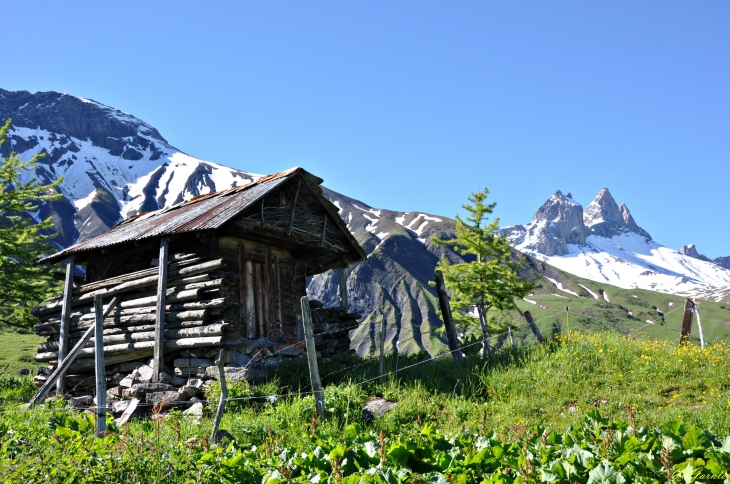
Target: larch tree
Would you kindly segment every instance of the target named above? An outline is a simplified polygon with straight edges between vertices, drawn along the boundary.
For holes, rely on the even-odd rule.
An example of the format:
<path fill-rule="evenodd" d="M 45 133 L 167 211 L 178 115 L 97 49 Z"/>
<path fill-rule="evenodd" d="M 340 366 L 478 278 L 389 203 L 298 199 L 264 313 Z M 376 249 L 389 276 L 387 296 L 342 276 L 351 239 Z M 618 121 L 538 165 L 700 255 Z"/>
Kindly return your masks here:
<path fill-rule="evenodd" d="M 462 324 L 474 324 L 477 320 L 482 329 L 482 355 L 485 359 L 490 351 L 489 341 L 488 314 L 490 310 L 503 311 L 517 309 L 515 300 L 522 298 L 534 289 L 534 283 L 519 276 L 517 272 L 523 262 L 513 260 L 507 238 L 498 234 L 499 218 L 487 224 L 488 216 L 492 213 L 496 203 L 486 204 L 489 192 L 486 188 L 481 191 L 472 193 L 468 198 L 469 203 L 462 205 L 467 212 L 466 221 L 457 214 L 455 238 L 446 240 L 432 238 L 433 242 L 439 245 L 451 247 L 456 252 L 464 257 L 468 262 L 452 264 L 443 256 L 436 268 L 442 271 L 445 284 L 450 293 L 450 305 L 455 318 Z"/>
<path fill-rule="evenodd" d="M 23 173 L 32 171 L 43 154 L 37 154 L 27 161 L 23 161 L 14 151 L 6 157 L 2 157 L 0 165 L 0 287 L 0 326 L 26 327 L 32 325 L 34 321 L 30 313 L 31 308 L 39 303 L 53 291 L 58 284 L 53 278 L 53 268 L 45 265 L 36 265 L 39 256 L 55 250 L 50 241 L 55 235 L 53 231 L 54 227 L 50 217 L 44 220 L 37 220 L 37 214 L 41 205 L 59 198 L 56 188 L 61 180 L 44 185 L 34 178 L 22 183 Z M 8 119 L 0 129 L 0 145 L 7 141 L 7 135 L 12 120 Z"/>

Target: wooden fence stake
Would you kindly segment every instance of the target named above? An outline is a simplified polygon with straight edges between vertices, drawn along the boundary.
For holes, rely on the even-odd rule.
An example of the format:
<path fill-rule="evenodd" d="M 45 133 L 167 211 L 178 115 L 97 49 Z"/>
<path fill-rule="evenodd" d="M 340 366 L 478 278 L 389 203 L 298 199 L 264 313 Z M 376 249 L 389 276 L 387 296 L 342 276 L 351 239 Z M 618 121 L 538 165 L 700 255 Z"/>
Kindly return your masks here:
<path fill-rule="evenodd" d="M 72 257 L 67 264 L 62 306 L 58 355 L 58 362 L 63 361 L 67 353 L 70 336 L 70 325 L 71 303 L 73 295 L 73 279 L 75 271 L 75 262 Z M 65 375 L 61 374 L 58 379 L 56 391 L 56 395 L 63 395 L 65 384 Z"/>
<path fill-rule="evenodd" d="M 60 362 L 55 370 L 34 397 L 30 400 L 29 405 L 32 406 L 38 403 L 43 403 L 45 397 L 51 388 L 68 369 L 89 340 L 95 333 L 96 328 L 93 324 L 87 330 L 71 351 L 69 353 L 64 360 Z M 117 303 L 119 296 L 113 298 L 103 313 L 105 318 Z"/>
<path fill-rule="evenodd" d="M 106 380 L 104 359 L 103 336 L 104 309 L 101 295 L 97 295 L 94 300 L 95 304 L 95 334 L 100 336 L 95 338 L 96 394 L 96 437 L 102 437 L 106 431 Z"/>
<path fill-rule="evenodd" d="M 224 350 L 220 350 L 218 358 L 215 362 L 219 371 L 219 378 L 221 389 L 221 394 L 211 434 L 210 442 L 218 442 L 217 438 L 218 428 L 223 415 L 228 394 L 228 390 L 225 375 L 224 361 L 225 361 L 224 354 Z"/>
<path fill-rule="evenodd" d="M 696 315 L 698 327 L 701 346 L 701 348 L 705 349 L 705 342 L 703 330 L 701 323 L 700 311 L 699 302 L 698 302 L 695 297 L 694 302 L 694 311 Z"/>
<path fill-rule="evenodd" d="M 434 275 L 439 304 L 446 332 L 449 348 L 453 356 L 454 361 L 458 363 L 465 361 L 461 350 L 455 325 L 453 320 L 442 272 L 437 270 Z"/>
<path fill-rule="evenodd" d="M 508 325 L 508 333 L 512 349 L 515 346 L 513 334 L 512 330 L 511 325 Z"/>
<path fill-rule="evenodd" d="M 524 316 L 527 321 L 530 328 L 540 343 L 544 343 L 544 339 L 542 335 L 534 321 L 530 312 L 525 310 Z"/>
<path fill-rule="evenodd" d="M 383 318 L 380 325 L 379 346 L 379 352 L 380 350 L 379 359 L 379 373 L 380 381 L 382 382 L 384 375 L 385 350 L 385 318 Z"/>
<path fill-rule="evenodd" d="M 347 286 L 347 282 L 346 267 L 338 267 L 339 281 L 340 305 L 340 307 L 346 311 L 348 311 L 348 301 Z"/>
<path fill-rule="evenodd" d="M 159 382 L 159 375 L 162 370 L 164 359 L 164 339 L 165 311 L 166 306 L 165 304 L 167 280 L 169 245 L 167 237 L 160 238 L 159 264 L 156 315 L 155 338 L 153 361 L 153 369 L 152 382 Z"/>
<path fill-rule="evenodd" d="M 301 298 L 302 315 L 306 345 L 311 383 L 318 415 L 323 419 L 325 416 L 324 397 L 323 390 L 319 373 L 318 368 L 316 351 L 309 302 L 308 298 L 305 296 Z"/>
<path fill-rule="evenodd" d="M 680 345 L 688 341 L 691 333 L 691 327 L 694 304 L 690 299 L 686 299 L 684 309 L 681 331 L 680 338 Z"/>

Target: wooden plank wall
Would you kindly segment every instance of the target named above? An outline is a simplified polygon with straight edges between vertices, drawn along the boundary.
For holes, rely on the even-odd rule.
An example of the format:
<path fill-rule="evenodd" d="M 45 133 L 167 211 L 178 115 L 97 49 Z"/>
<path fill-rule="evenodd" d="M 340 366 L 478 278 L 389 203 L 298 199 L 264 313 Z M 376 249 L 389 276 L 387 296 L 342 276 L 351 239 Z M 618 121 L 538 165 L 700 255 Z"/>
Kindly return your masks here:
<path fill-rule="evenodd" d="M 240 325 L 241 335 L 253 339 L 261 337 L 278 342 L 295 338 L 301 340 L 301 315 L 299 299 L 306 294 L 306 282 L 303 261 L 292 258 L 288 251 L 235 237 L 222 237 L 219 241 L 220 249 L 219 256 L 236 264 L 239 279 L 234 285 L 238 291 L 237 299 L 231 297 L 230 301 L 237 301 L 240 309 Z"/>

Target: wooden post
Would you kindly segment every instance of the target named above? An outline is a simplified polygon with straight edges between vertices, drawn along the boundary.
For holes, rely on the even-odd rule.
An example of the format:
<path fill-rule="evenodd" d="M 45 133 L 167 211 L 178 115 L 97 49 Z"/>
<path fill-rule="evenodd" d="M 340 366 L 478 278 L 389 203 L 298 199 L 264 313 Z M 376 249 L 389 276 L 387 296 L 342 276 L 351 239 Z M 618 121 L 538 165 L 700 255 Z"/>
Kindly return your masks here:
<path fill-rule="evenodd" d="M 380 325 L 379 346 L 379 373 L 380 381 L 382 382 L 384 374 L 385 350 L 385 318 L 383 318 Z"/>
<path fill-rule="evenodd" d="M 57 382 L 58 378 L 66 372 L 85 345 L 95 333 L 96 328 L 93 324 L 87 330 L 66 357 L 62 361 L 60 360 L 56 369 L 51 375 L 35 396 L 28 402 L 32 406 L 36 403 L 43 403 L 45 397 L 54 384 Z M 120 298 L 116 296 L 110 303 L 104 311 L 105 318 Z"/>
<path fill-rule="evenodd" d="M 326 234 L 327 224 L 327 216 L 325 213 L 323 220 L 323 225 L 321 237 L 319 245 L 320 247 L 324 247 Z"/>
<path fill-rule="evenodd" d="M 524 316 L 527 321 L 530 328 L 540 343 L 544 343 L 544 339 L 542 335 L 534 321 L 530 312 L 525 310 Z"/>
<path fill-rule="evenodd" d="M 347 284 L 347 280 L 346 267 L 338 267 L 339 281 L 340 307 L 346 311 L 348 311 L 348 303 Z"/>
<path fill-rule="evenodd" d="M 228 394 L 228 390 L 225 376 L 224 359 L 224 350 L 220 350 L 218 358 L 215 362 L 219 371 L 219 378 L 221 389 L 221 393 L 215 418 L 211 434 L 210 442 L 217 442 L 217 438 L 218 428 L 223 415 Z"/>
<path fill-rule="evenodd" d="M 73 280 L 75 269 L 75 261 L 71 257 L 67 265 L 64 289 L 62 305 L 58 357 L 59 364 L 65 358 L 68 349 L 70 336 L 70 325 L 71 303 L 73 292 Z M 63 395 L 65 384 L 65 373 L 60 373 L 56 391 L 57 395 Z"/>
<path fill-rule="evenodd" d="M 508 333 L 512 349 L 515 345 L 514 343 L 514 339 L 512 330 L 511 325 L 508 325 Z"/>
<path fill-rule="evenodd" d="M 705 342 L 703 330 L 701 323 L 700 310 L 699 303 L 695 298 L 693 302 L 694 302 L 694 311 L 696 315 L 697 319 L 701 348 L 705 348 Z"/>
<path fill-rule="evenodd" d="M 449 298 L 446 290 L 442 272 L 437 270 L 434 275 L 439 304 L 446 332 L 449 348 L 455 362 L 459 363 L 464 361 L 464 357 L 461 350 L 455 325 L 453 320 L 449 302 Z"/>
<path fill-rule="evenodd" d="M 96 436 L 101 438 L 106 431 L 106 379 L 104 358 L 103 335 L 104 309 L 101 295 L 97 295 L 94 300 L 95 304 L 95 334 L 100 336 L 95 338 L 95 363 L 96 385 Z"/>
<path fill-rule="evenodd" d="M 169 245 L 167 237 L 162 237 L 160 241 L 159 262 L 156 314 L 155 339 L 153 362 L 153 369 L 152 382 L 159 382 L 159 374 L 161 373 L 164 361 L 164 337 L 165 315 L 166 306 L 165 303 L 167 278 Z"/>
<path fill-rule="evenodd" d="M 318 369 L 317 358 L 312 323 L 311 315 L 308 298 L 305 296 L 301 298 L 302 315 L 310 376 L 317 412 L 321 419 L 325 417 L 324 397 L 322 385 Z"/>
<path fill-rule="evenodd" d="M 287 235 L 290 235 L 293 229 L 293 225 L 295 217 L 295 212 L 300 188 L 301 180 L 298 180 L 297 186 L 295 194 L 293 201 L 290 221 L 289 226 L 287 231 Z"/>
<path fill-rule="evenodd" d="M 681 331 L 680 340 L 680 344 L 685 343 L 689 339 L 691 332 L 691 327 L 694 304 L 690 299 L 686 299 L 684 309 Z"/>

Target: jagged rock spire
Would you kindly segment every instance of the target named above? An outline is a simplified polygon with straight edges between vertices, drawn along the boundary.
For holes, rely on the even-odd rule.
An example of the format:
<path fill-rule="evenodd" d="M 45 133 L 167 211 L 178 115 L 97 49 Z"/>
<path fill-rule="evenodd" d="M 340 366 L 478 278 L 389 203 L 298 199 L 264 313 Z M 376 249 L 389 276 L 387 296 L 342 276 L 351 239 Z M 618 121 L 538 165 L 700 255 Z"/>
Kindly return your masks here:
<path fill-rule="evenodd" d="M 619 207 L 615 200 L 607 188 L 603 188 L 591 203 L 586 209 L 584 215 L 584 223 L 593 234 L 605 237 L 612 237 L 630 231 L 651 239 L 650 235 L 636 224 L 627 206 L 623 204 Z"/>

